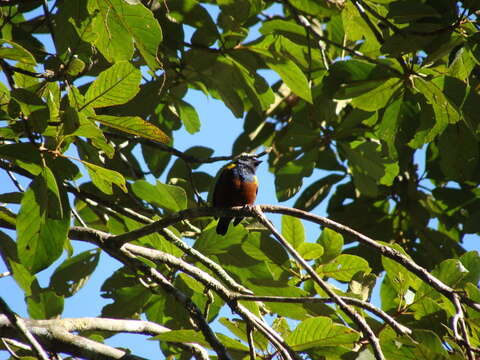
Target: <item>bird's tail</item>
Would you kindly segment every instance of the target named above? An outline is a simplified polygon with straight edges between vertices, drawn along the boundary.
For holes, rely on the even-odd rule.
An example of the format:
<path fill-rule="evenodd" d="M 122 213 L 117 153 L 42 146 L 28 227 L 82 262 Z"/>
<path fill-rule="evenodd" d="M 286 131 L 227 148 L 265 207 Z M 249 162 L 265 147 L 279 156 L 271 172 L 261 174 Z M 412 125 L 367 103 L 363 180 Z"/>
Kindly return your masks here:
<path fill-rule="evenodd" d="M 218 222 L 216 229 L 217 234 L 221 235 L 225 235 L 227 232 L 230 222 L 233 219 L 230 217 L 221 217 Z"/>

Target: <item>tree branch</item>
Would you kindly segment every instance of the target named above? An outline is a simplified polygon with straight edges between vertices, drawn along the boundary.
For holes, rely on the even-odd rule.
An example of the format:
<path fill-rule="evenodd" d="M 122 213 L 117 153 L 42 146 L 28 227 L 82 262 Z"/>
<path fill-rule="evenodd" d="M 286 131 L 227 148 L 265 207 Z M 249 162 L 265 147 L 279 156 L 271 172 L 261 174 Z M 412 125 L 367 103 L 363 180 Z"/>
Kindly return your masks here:
<path fill-rule="evenodd" d="M 257 205 L 263 212 L 289 215 L 324 226 L 345 235 L 350 236 L 356 240 L 375 249 L 382 255 L 392 259 L 397 262 L 416 275 L 432 287 L 451 300 L 455 290 L 445 284 L 422 267 L 398 251 L 388 246 L 381 244 L 373 239 L 349 227 L 324 217 L 312 214 L 298 209 L 281 206 L 271 205 Z M 180 211 L 169 215 L 153 223 L 120 235 L 115 236 L 109 235 L 108 241 L 118 247 L 128 242 L 148 235 L 187 219 L 211 216 L 218 217 L 222 216 L 241 217 L 254 217 L 255 213 L 251 207 L 242 207 L 222 208 L 207 207 L 203 208 L 192 208 Z M 480 304 L 473 301 L 465 297 L 460 295 L 461 301 L 475 310 L 480 311 Z M 76 236 L 81 236 L 84 231 L 90 231 L 79 227 L 73 227 L 72 230 Z"/>
<path fill-rule="evenodd" d="M 206 341 L 210 344 L 220 360 L 233 360 L 224 345 L 217 337 L 204 317 L 201 311 L 192 300 L 174 286 L 165 276 L 155 269 L 148 266 L 134 256 L 127 248 L 130 244 L 121 249 L 115 247 L 111 247 L 105 239 L 101 239 L 97 244 L 111 256 L 130 268 L 136 273 L 145 274 L 147 278 L 147 282 L 153 281 L 167 293 L 173 296 L 185 309 L 196 325 L 205 337 Z M 92 229 L 97 239 L 100 239 L 102 233 Z"/>
<path fill-rule="evenodd" d="M 282 236 L 265 216 L 259 206 L 253 206 L 253 211 L 262 224 L 268 228 L 273 235 L 282 246 L 303 268 L 322 289 L 335 303 L 339 308 L 349 316 L 352 321 L 356 323 L 363 333 L 368 339 L 372 347 L 376 359 L 381 360 L 385 359 L 379 343 L 379 339 L 367 323 L 364 318 L 342 300 L 342 298 L 333 291 L 320 277 L 310 265 L 299 254 L 287 240 Z"/>
<path fill-rule="evenodd" d="M 11 310 L 7 303 L 0 296 L 0 308 L 4 315 L 6 320 L 22 334 L 32 346 L 34 352 L 40 359 L 45 360 L 50 360 L 48 355 L 40 344 L 32 334 L 26 325 L 23 319 Z"/>
<path fill-rule="evenodd" d="M 48 327 L 36 324 L 34 320 L 23 319 L 30 332 L 40 339 L 44 347 L 52 352 L 71 354 L 78 357 L 105 360 L 112 360 L 116 359 L 129 360 L 145 360 L 143 358 L 131 355 L 124 351 L 80 336 L 71 334 L 60 325 L 55 324 L 55 320 L 41 320 L 44 321 L 51 321 Z M 20 334 L 16 328 L 11 323 L 6 316 L 0 315 L 0 337 L 19 338 Z M 42 359 L 49 360 L 48 356 Z"/>
<path fill-rule="evenodd" d="M 118 319 L 104 318 L 87 317 L 83 318 L 69 318 L 42 320 L 36 320 L 26 319 L 24 320 L 28 328 L 41 328 L 52 329 L 56 327 L 60 328 L 65 331 L 70 332 L 101 331 L 120 333 L 127 333 L 154 336 L 169 332 L 171 329 L 150 321 Z M 192 343 L 175 343 L 178 345 L 187 349 L 195 354 L 201 354 L 198 360 L 208 359 L 208 354 L 206 350 L 198 344 Z M 0 324 L 4 321 L 0 315 Z"/>
<path fill-rule="evenodd" d="M 232 292 L 225 287 L 216 279 L 207 273 L 192 265 L 174 256 L 155 249 L 151 249 L 131 244 L 125 244 L 118 250 L 109 249 L 116 246 L 110 241 L 114 238 L 110 234 L 92 229 L 78 229 L 71 232 L 72 238 L 95 243 L 108 252 L 117 254 L 112 255 L 123 263 L 128 264 L 134 259 L 137 255 L 155 262 L 159 262 L 177 268 L 191 276 L 208 288 L 216 291 L 225 302 L 229 305 L 233 312 L 237 313 L 248 323 L 249 323 L 263 334 L 278 350 L 286 360 L 299 359 L 297 355 L 273 329 L 264 321 L 256 316 L 243 306 L 236 299 L 237 293 Z M 128 256 L 127 262 L 118 255 L 118 251 L 122 253 L 123 257 Z M 142 263 L 144 273 L 151 271 Z M 166 232 L 161 234 L 169 238 L 170 234 Z M 178 291 L 174 287 L 171 291 Z"/>
<path fill-rule="evenodd" d="M 395 330 L 399 335 L 411 335 L 412 330 L 405 326 L 399 323 L 392 317 L 381 309 L 371 304 L 371 303 L 354 298 L 343 296 L 340 297 L 345 303 L 363 308 L 381 318 Z M 272 296 L 261 296 L 240 294 L 236 296 L 237 300 L 271 302 L 290 303 L 334 303 L 334 300 L 330 298 L 308 297 L 294 297 Z"/>

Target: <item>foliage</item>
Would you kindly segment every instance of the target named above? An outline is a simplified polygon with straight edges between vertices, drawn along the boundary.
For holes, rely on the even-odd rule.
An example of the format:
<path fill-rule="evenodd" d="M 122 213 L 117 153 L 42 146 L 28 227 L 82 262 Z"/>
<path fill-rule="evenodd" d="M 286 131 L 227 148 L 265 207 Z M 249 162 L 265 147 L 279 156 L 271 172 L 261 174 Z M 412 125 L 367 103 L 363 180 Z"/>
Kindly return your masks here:
<path fill-rule="evenodd" d="M 157 340 L 165 357 L 187 359 L 200 348 L 212 349 L 219 358 L 246 359 L 255 350 L 258 358 L 361 359 L 382 358 L 373 344 L 376 337 L 387 359 L 473 359 L 480 346 L 480 258 L 477 251 L 465 252 L 463 238 L 480 233 L 479 142 L 480 65 L 479 2 L 468 0 L 234 0 L 100 0 L 14 1 L 1 2 L 1 34 L 0 63 L 6 83 L 0 83 L 0 166 L 13 180 L 19 191 L 0 193 L 1 256 L 24 295 L 31 319 L 54 319 L 62 315 L 64 299 L 75 296 L 96 269 L 101 249 L 126 265 L 106 279 L 100 295 L 112 301 L 102 309 L 102 318 L 146 319 L 167 329 L 145 331 Z M 212 157 L 213 149 L 196 145 L 184 152 L 174 149 L 175 131 L 182 127 L 192 134 L 200 131 L 202 120 L 184 97 L 191 88 L 223 102 L 234 116 L 243 119 L 244 129 L 233 145 L 232 156 L 268 147 L 268 168 L 274 175 L 278 202 L 296 199 L 293 207 L 310 212 L 326 201 L 328 217 L 394 250 L 422 271 L 369 247 L 348 229 L 343 235 L 324 226 L 317 240 L 306 238 L 302 222 L 292 214 L 283 216 L 281 235 L 324 281 L 331 280 L 327 291 L 285 247 L 277 243 L 272 233 L 253 221 L 229 230 L 225 238 L 217 236 L 213 217 L 198 217 L 182 210 L 201 207 L 214 177 L 202 171 L 202 164 L 226 159 Z M 368 303 L 374 286 L 379 287 L 381 304 L 375 305 L 408 330 L 401 332 L 384 317 L 364 311 L 365 306 L 354 302 L 356 311 L 372 331 L 372 336 L 327 292 Z M 286 352 L 247 314 L 261 318 L 267 312 L 273 315 L 270 328 L 288 345 Z M 48 286 L 42 288 L 36 274 L 54 263 L 66 250 L 69 258 L 54 270 Z M 246 301 L 247 295 L 322 298 L 308 302 Z M 80 334 L 100 343 L 113 334 L 99 325 Z M 165 225 L 138 235 L 134 230 L 159 219 L 175 219 Z M 76 254 L 74 240 L 94 242 L 94 250 Z M 50 351 L 89 358 L 94 356 L 51 345 Z M 423 270 L 453 291 L 442 292 L 424 277 Z M 278 80 L 272 85 L 260 74 L 266 68 L 278 74 Z M 22 358 L 42 355 L 12 346 Z M 242 302 L 215 283 L 244 294 Z M 222 266 L 225 276 L 206 262 L 205 257 Z M 181 239 L 193 239 L 196 243 L 191 250 Z M 313 175 L 320 177 L 305 187 L 304 180 Z M 224 315 L 227 305 L 240 317 Z M 148 174 L 165 179 L 154 184 Z M 153 255 L 145 251 L 151 248 L 161 251 Z M 217 332 L 221 323 L 229 332 Z M 16 176 L 28 185 L 23 190 Z"/>

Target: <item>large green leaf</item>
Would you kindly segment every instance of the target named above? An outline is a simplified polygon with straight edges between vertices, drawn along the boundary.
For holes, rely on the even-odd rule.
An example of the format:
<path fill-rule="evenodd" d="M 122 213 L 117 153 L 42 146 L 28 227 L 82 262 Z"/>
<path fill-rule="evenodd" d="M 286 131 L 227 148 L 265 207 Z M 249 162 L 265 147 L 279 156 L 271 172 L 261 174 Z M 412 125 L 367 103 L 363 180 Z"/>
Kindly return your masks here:
<path fill-rule="evenodd" d="M 27 297 L 26 300 L 28 308 L 28 312 L 31 318 L 44 320 L 45 319 L 55 318 L 59 316 L 63 311 L 64 301 L 63 297 L 57 295 L 52 291 L 48 289 L 42 289 L 35 292 L 35 293 Z"/>
<path fill-rule="evenodd" d="M 312 104 L 312 97 L 310 88 L 306 77 L 299 67 L 292 61 L 288 59 L 284 58 L 272 57 L 266 57 L 265 61 L 269 68 L 273 70 L 278 73 L 287 86 L 297 95 L 306 101 Z"/>
<path fill-rule="evenodd" d="M 428 82 L 419 77 L 415 77 L 415 86 L 418 91 L 425 96 L 426 100 L 433 108 L 435 115 L 435 124 L 432 130 L 432 135 L 436 135 L 442 132 L 448 124 L 455 123 L 461 118 L 458 110 L 446 96 L 442 90 L 432 81 Z"/>
<path fill-rule="evenodd" d="M 100 190 L 106 194 L 113 194 L 112 184 L 115 184 L 122 190 L 126 193 L 127 191 L 125 179 L 119 172 L 102 167 L 91 163 L 86 161 L 81 161 L 87 169 L 89 174 L 92 181 L 97 187 Z"/>
<path fill-rule="evenodd" d="M 359 334 L 355 331 L 339 324 L 334 324 L 330 318 L 326 317 L 316 317 L 307 319 L 301 322 L 292 333 L 286 339 L 288 343 L 294 350 L 299 351 L 325 346 L 340 346 L 348 348 L 352 347 L 354 342 L 359 338 Z"/>
<path fill-rule="evenodd" d="M 164 184 L 158 181 L 153 185 L 143 180 L 138 180 L 132 184 L 132 190 L 139 198 L 156 205 L 166 210 L 174 212 L 185 209 L 187 205 L 187 200 L 185 191 L 180 187 L 172 185 Z"/>
<path fill-rule="evenodd" d="M 321 258 L 321 263 L 325 264 L 336 258 L 341 253 L 344 243 L 342 235 L 326 227 L 317 241 L 324 248 L 324 252 Z"/>
<path fill-rule="evenodd" d="M 68 208 L 65 208 L 65 201 L 62 201 L 55 178 L 52 173 L 48 168 L 43 168 L 41 173 L 37 176 L 23 196 L 19 213 L 17 218 L 18 250 L 18 256 L 22 263 L 33 273 L 35 273 L 47 267 L 60 256 L 66 239 L 70 221 Z"/>
<path fill-rule="evenodd" d="M 151 123 L 146 121 L 139 117 L 129 117 L 125 116 L 121 117 L 117 116 L 102 115 L 98 115 L 90 118 L 91 120 L 100 122 L 102 124 L 130 134 L 162 143 L 170 143 L 170 138 L 165 133 L 156 126 Z"/>
<path fill-rule="evenodd" d="M 150 10 L 148 9 L 139 1 L 130 2 L 122 0 L 89 0 L 89 12 L 93 13 L 98 9 L 95 19 L 94 28 L 99 36 L 95 44 L 102 53 L 110 62 L 114 62 L 122 60 L 130 60 L 133 54 L 133 43 L 135 45 L 146 62 L 151 69 L 155 70 L 160 67 L 160 62 L 157 56 L 157 51 L 162 39 L 162 32 L 159 24 Z"/>
<path fill-rule="evenodd" d="M 12 41 L 4 39 L 0 39 L 0 59 L 4 59 L 13 60 L 27 64 L 32 65 L 37 65 L 34 56 L 26 49 L 20 45 Z"/>
<path fill-rule="evenodd" d="M 27 296 L 32 294 L 32 292 L 37 291 L 40 287 L 36 278 L 20 261 L 18 256 L 17 245 L 9 236 L 2 231 L 0 231 L 0 250 L 4 261 L 13 278 L 19 287 L 24 291 Z"/>
<path fill-rule="evenodd" d="M 215 232 L 214 222 L 204 229 L 196 241 L 194 247 L 196 249 L 205 255 L 216 255 L 228 252 L 233 246 L 241 244 L 243 239 L 247 236 L 247 231 L 241 226 L 230 226 L 226 237 L 222 237 Z"/>
<path fill-rule="evenodd" d="M 99 260 L 100 254 L 98 250 L 86 251 L 79 254 L 64 261 L 54 272 L 50 280 L 50 288 L 58 295 L 69 297 L 73 295 L 84 286 L 97 266 Z"/>
<path fill-rule="evenodd" d="M 296 249 L 305 241 L 305 233 L 304 228 L 302 222 L 298 218 L 286 215 L 282 215 L 282 234 L 289 243 Z"/>
<path fill-rule="evenodd" d="M 479 149 L 477 136 L 474 135 L 470 129 L 466 126 L 464 121 L 456 124 L 448 126 L 439 138 L 439 160 L 440 167 L 446 178 L 457 181 L 468 181 L 474 175 L 478 168 L 479 158 Z"/>
<path fill-rule="evenodd" d="M 440 17 L 440 14 L 432 7 L 426 4 L 412 0 L 407 0 L 400 2 L 393 2 L 389 6 L 389 11 L 388 16 L 400 23 L 403 22 L 408 22 L 426 17 Z"/>
<path fill-rule="evenodd" d="M 193 134 L 199 131 L 201 125 L 200 120 L 196 111 L 194 107 L 188 103 L 182 100 L 175 101 L 175 106 L 178 112 L 178 116 L 182 121 L 184 125 L 186 130 L 191 134 Z"/>
<path fill-rule="evenodd" d="M 331 174 L 321 179 L 316 181 L 310 185 L 304 190 L 296 201 L 294 207 L 308 211 L 312 210 L 324 200 L 328 196 L 331 189 L 335 184 L 344 178 L 344 175 Z"/>
<path fill-rule="evenodd" d="M 318 272 L 325 276 L 333 278 L 339 281 L 347 282 L 351 280 L 354 275 L 359 272 L 369 273 L 371 270 L 367 261 L 360 257 L 354 255 L 346 254 L 342 254 L 335 258 L 330 262 L 318 268 L 317 271 Z"/>
<path fill-rule="evenodd" d="M 97 108 L 115 105 L 123 104 L 129 101 L 138 93 L 141 77 L 141 72 L 127 61 L 120 61 L 101 73 L 93 83 L 89 86 L 87 91 L 85 94 L 85 101 L 86 105 Z"/>
<path fill-rule="evenodd" d="M 388 186 L 392 184 L 399 171 L 398 163 L 382 157 L 378 144 L 371 142 L 358 141 L 344 146 L 342 143 L 342 148 L 345 152 L 349 161 L 349 166 L 352 173 L 355 184 L 359 191 L 368 196 L 376 196 L 378 192 L 378 185 L 381 184 Z"/>

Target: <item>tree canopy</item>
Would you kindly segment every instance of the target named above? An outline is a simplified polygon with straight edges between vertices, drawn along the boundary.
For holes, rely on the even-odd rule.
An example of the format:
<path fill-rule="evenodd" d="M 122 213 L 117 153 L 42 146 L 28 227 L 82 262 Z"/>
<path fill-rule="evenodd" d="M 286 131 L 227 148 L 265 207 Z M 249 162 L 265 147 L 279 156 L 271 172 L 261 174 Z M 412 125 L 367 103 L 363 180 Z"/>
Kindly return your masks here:
<path fill-rule="evenodd" d="M 0 188 L 0 252 L 7 271 L 1 277 L 12 277 L 24 295 L 29 317 L 19 317 L 0 291 L 0 354 L 21 359 L 56 359 L 62 356 L 90 359 L 136 359 L 145 337 L 139 337 L 137 348 L 116 348 L 107 343 L 117 333 L 142 334 L 159 343 L 159 353 L 170 359 L 364 359 L 477 359 L 480 355 L 480 257 L 478 251 L 465 251 L 464 239 L 480 233 L 480 173 L 479 150 L 480 120 L 480 2 L 473 0 L 57 0 L 0 0 L 0 69 L 0 178 L 17 189 L 11 192 Z M 267 160 L 278 203 L 252 207 L 216 208 L 209 206 L 207 195 L 216 177 L 204 170 L 206 164 L 230 160 L 251 155 Z M 175 147 L 176 130 L 183 129 L 194 135 L 208 119 L 201 118 L 186 97 L 193 89 L 221 102 L 244 125 L 229 153 L 214 157 L 215 133 L 210 144 L 195 144 L 186 150 Z M 96 317 L 61 318 L 66 299 L 76 296 L 94 272 L 106 271 L 97 265 L 101 253 L 122 262 L 122 267 L 108 275 L 98 295 L 110 301 Z M 214 232 L 218 215 L 243 216 L 245 220 L 222 237 Z M 37 277 L 40 271 L 54 267 L 48 284 L 42 286 Z M 313 238 L 303 229 L 307 221 L 318 229 Z M 320 203 L 327 204 L 325 218 L 314 214 Z M 281 226 L 274 225 L 267 216 L 281 213 Z M 263 70 L 273 71 L 277 80 L 268 82 Z M 91 250 L 79 252 L 79 243 L 91 243 Z M 59 265 L 52 265 L 64 253 L 68 257 Z M 292 208 L 279 205 L 294 199 Z"/>

